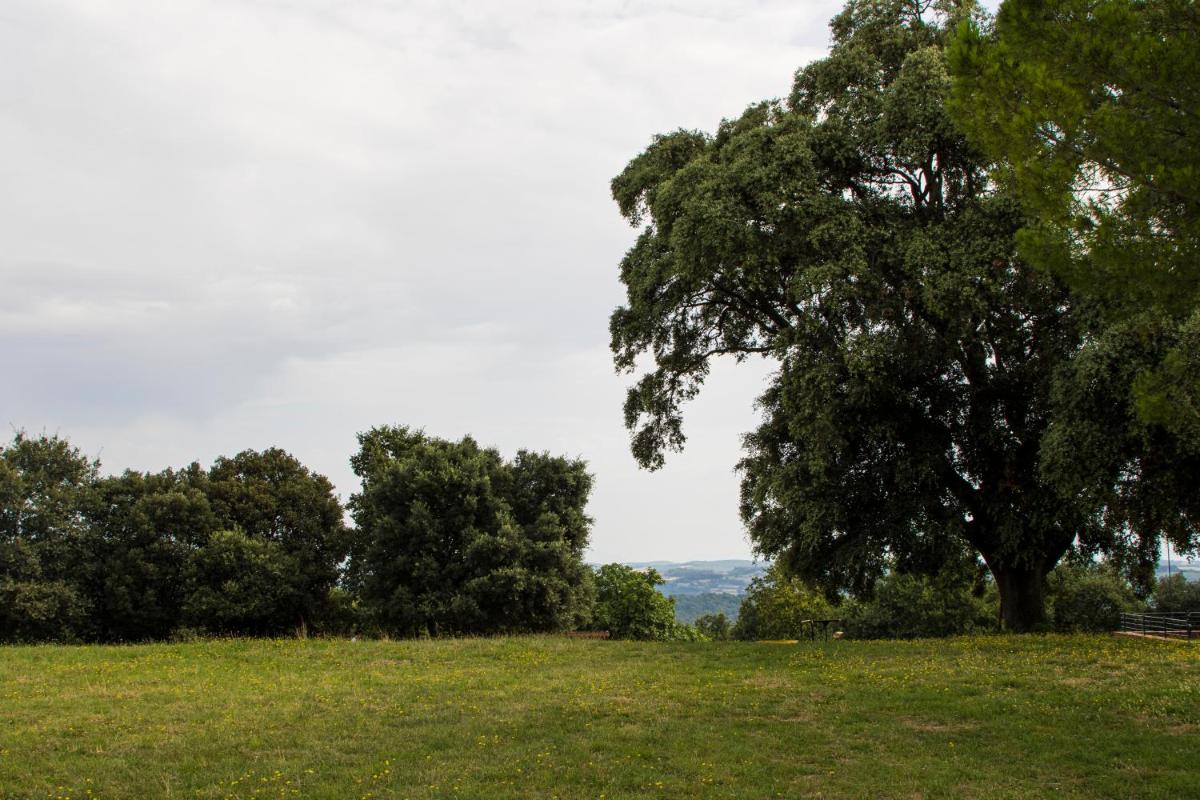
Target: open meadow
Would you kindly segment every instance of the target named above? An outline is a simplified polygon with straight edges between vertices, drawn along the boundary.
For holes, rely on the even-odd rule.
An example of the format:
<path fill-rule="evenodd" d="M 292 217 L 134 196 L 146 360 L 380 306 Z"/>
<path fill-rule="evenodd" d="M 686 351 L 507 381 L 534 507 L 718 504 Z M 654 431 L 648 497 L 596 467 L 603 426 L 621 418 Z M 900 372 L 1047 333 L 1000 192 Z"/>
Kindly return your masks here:
<path fill-rule="evenodd" d="M 907 642 L 836 642 L 793 645 L 734 643 L 633 643 L 534 637 L 439 641 L 245 640 L 107 647 L 0 647 L 0 798 L 302 798 L 965 797 L 1183 797 L 1200 795 L 1200 647 L 1108 636 L 995 636 Z"/>

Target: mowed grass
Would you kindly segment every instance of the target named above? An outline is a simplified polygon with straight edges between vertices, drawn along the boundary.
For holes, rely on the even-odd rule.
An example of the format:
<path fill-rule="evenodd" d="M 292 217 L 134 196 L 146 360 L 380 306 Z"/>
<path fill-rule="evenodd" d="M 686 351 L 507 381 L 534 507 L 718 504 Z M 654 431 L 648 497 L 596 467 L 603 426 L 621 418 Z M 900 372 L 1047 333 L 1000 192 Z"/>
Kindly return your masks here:
<path fill-rule="evenodd" d="M 1060 797 L 1200 797 L 1200 646 L 1113 637 L 993 637 L 911 642 L 653 644 L 535 638 L 392 642 L 238 640 L 121 647 L 0 647 L 0 798 L 471 798 Z"/>

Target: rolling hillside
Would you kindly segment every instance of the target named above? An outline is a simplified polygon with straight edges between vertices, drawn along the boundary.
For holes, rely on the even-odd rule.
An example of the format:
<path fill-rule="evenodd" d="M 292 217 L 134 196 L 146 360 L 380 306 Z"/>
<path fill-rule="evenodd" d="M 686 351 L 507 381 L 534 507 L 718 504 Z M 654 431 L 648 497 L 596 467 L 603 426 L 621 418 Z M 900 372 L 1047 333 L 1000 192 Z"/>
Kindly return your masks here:
<path fill-rule="evenodd" d="M 765 573 L 766 565 L 761 562 L 746 560 L 715 560 L 679 562 L 662 561 L 650 562 L 632 562 L 627 565 L 636 568 L 653 567 L 667 580 L 660 590 L 669 596 L 708 594 L 742 595 L 751 579 Z"/>

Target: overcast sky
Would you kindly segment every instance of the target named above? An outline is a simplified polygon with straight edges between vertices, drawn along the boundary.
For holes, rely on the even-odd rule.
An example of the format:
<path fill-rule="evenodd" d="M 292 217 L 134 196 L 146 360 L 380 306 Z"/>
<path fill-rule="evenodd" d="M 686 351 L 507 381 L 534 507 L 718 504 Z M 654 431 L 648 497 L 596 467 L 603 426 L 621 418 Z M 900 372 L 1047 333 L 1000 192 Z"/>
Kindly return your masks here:
<path fill-rule="evenodd" d="M 709 129 L 759 99 L 786 95 L 795 68 L 827 52 L 827 22 L 840 3 L 769 0 L 414 2 L 295 0 L 159 2 L 4 0 L 0 19 L 0 425 L 59 433 L 103 462 L 104 471 L 156 470 L 252 448 L 281 446 L 333 481 L 344 500 L 358 487 L 348 465 L 357 432 L 378 424 L 406 424 L 452 439 L 468 433 L 511 456 L 520 447 L 586 458 L 596 477 L 591 561 L 749 557 L 751 550 L 737 516 L 735 463 L 768 367 L 750 364 L 719 368 L 686 417 L 690 446 L 657 474 L 638 470 L 629 454 L 620 409 L 628 377 L 615 374 L 608 349 L 607 317 L 623 298 L 616 265 L 635 237 L 609 197 L 608 181 L 658 133 L 682 127 Z"/>

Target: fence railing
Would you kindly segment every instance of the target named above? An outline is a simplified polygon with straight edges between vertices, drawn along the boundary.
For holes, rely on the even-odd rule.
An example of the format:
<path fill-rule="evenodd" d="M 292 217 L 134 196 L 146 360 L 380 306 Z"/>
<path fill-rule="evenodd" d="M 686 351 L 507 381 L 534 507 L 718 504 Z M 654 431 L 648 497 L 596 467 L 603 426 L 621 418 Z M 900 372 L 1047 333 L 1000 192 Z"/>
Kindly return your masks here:
<path fill-rule="evenodd" d="M 805 619 L 800 622 L 800 638 L 814 641 L 819 637 L 826 641 L 830 639 L 832 634 L 833 638 L 840 638 L 840 630 L 843 625 L 843 620 L 839 618 L 833 619 Z"/>
<path fill-rule="evenodd" d="M 1157 613 L 1121 613 L 1121 632 L 1189 639 L 1200 638 L 1200 612 L 1159 612 Z"/>

